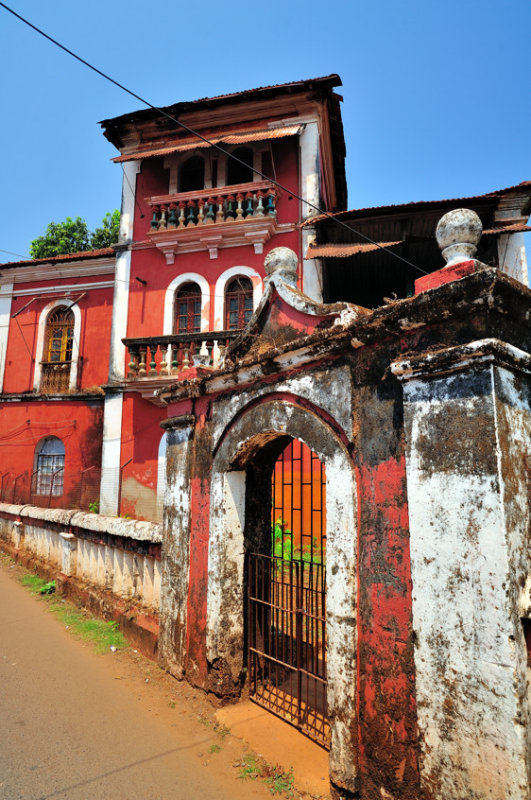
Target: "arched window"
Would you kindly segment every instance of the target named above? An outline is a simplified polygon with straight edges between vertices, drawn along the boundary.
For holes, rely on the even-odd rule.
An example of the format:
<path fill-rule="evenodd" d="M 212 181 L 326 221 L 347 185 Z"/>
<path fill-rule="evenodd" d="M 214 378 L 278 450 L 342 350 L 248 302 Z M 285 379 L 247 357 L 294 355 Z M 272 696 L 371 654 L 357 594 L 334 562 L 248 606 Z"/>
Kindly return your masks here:
<path fill-rule="evenodd" d="M 59 438 L 52 436 L 48 436 L 41 440 L 37 445 L 35 452 L 34 489 L 34 493 L 38 495 L 58 496 L 63 495 L 65 454 L 65 449 L 63 443 Z"/>
<path fill-rule="evenodd" d="M 42 369 L 42 378 L 40 388 L 42 392 L 63 392 L 68 390 L 70 381 L 70 370 L 72 359 L 74 328 L 74 315 L 71 309 L 64 306 L 58 306 L 51 311 L 47 319 Z"/>
<path fill-rule="evenodd" d="M 184 192 L 203 189 L 205 185 L 205 166 L 204 159 L 199 156 L 193 156 L 185 161 L 180 168 L 179 187 L 179 192 Z"/>
<path fill-rule="evenodd" d="M 252 283 L 249 278 L 239 276 L 230 281 L 227 285 L 225 293 L 225 330 L 237 330 L 245 327 L 251 318 L 253 311 L 253 288 Z"/>
<path fill-rule="evenodd" d="M 196 283 L 190 282 L 182 285 L 176 293 L 174 311 L 174 329 L 175 333 L 186 333 L 199 332 L 201 329 L 201 289 Z"/>
<path fill-rule="evenodd" d="M 245 163 L 243 164 L 239 163 L 231 158 L 227 158 L 227 185 L 231 185 L 252 182 L 253 180 L 253 151 L 249 148 L 241 147 L 233 151 L 233 155 Z"/>

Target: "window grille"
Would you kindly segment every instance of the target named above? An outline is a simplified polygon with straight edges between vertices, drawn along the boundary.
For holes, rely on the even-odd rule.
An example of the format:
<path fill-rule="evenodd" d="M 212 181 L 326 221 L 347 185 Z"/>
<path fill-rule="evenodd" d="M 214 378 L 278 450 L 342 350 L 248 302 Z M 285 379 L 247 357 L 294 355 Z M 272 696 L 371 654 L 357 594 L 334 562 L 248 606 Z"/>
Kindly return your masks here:
<path fill-rule="evenodd" d="M 61 440 L 56 437 L 51 436 L 44 439 L 37 445 L 36 452 L 36 465 L 35 474 L 34 493 L 38 495 L 55 496 L 63 495 L 64 477 L 65 449 Z"/>

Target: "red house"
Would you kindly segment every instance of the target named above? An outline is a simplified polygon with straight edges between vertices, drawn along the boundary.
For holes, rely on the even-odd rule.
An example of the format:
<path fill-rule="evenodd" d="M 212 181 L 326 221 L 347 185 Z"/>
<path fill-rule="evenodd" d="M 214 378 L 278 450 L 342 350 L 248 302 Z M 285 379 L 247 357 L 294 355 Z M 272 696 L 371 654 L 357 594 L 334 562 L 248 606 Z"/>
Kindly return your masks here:
<path fill-rule="evenodd" d="M 160 520 L 166 440 L 159 423 L 167 415 L 155 391 L 169 379 L 201 363 L 216 363 L 228 342 L 245 326 L 262 295 L 265 256 L 273 247 L 288 246 L 300 256 L 299 287 L 316 300 L 323 299 L 319 262 L 303 258 L 313 235 L 311 226 L 301 230 L 300 223 L 323 207 L 334 212 L 346 206 L 345 153 L 337 75 L 171 105 L 161 113 L 146 109 L 101 122 L 106 137 L 117 147 L 124 174 L 120 242 L 113 250 L 4 265 L 0 295 L 0 381 L 4 437 L 0 498 L 46 505 L 87 505 L 97 502 L 101 468 L 100 512 Z"/>

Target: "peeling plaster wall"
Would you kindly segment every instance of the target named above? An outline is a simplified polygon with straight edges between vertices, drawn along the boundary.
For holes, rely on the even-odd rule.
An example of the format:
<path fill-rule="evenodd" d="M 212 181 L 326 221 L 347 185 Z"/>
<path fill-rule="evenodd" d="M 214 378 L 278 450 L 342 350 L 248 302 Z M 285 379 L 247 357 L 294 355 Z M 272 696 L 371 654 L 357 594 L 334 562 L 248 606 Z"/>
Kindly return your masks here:
<path fill-rule="evenodd" d="M 229 397 L 221 397 L 213 406 L 213 441 L 216 446 L 226 427 L 249 402 L 272 392 L 288 392 L 293 395 L 310 401 L 334 418 L 350 437 L 352 427 L 352 380 L 348 367 L 337 367 L 332 370 L 328 367 L 314 370 L 309 374 L 295 375 L 289 378 L 270 384 L 264 382 L 257 386 L 251 386 Z"/>
<path fill-rule="evenodd" d="M 528 440 L 528 399 L 514 390 L 510 377 L 488 366 L 452 375 L 427 375 L 407 382 L 404 387 L 413 595 L 413 623 L 416 640 L 415 656 L 418 718 L 422 747 L 421 773 L 424 790 L 429 798 L 464 800 L 529 800 L 529 710 L 526 695 L 525 645 L 514 589 L 525 577 L 525 522 L 522 477 L 514 481 L 513 453 L 523 462 L 518 432 L 511 430 L 518 416 L 521 439 Z"/>
<path fill-rule="evenodd" d="M 190 454 L 193 428 L 191 424 L 167 432 L 167 481 L 164 508 L 163 535 L 163 555 L 161 593 L 161 624 L 159 640 L 159 658 L 161 663 L 170 673 L 179 678 L 184 676 L 187 647 L 187 614 L 189 575 L 190 535 Z"/>

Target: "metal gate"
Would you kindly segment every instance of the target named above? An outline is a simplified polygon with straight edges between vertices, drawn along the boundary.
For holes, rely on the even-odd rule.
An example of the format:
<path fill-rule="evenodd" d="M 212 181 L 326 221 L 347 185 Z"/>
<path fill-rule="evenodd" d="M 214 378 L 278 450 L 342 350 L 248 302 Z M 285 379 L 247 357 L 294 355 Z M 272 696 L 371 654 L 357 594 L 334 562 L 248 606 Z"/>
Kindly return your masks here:
<path fill-rule="evenodd" d="M 304 733 L 327 748 L 330 734 L 326 707 L 326 533 L 325 500 L 326 485 L 325 468 L 316 455 L 302 442 L 295 440 L 288 445 L 277 460 L 272 476 L 271 554 L 248 553 L 248 604 L 249 682 L 251 699 L 295 725 Z"/>

